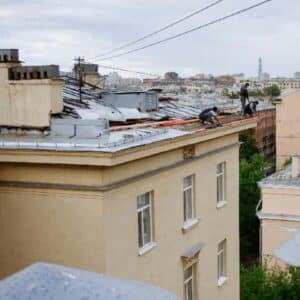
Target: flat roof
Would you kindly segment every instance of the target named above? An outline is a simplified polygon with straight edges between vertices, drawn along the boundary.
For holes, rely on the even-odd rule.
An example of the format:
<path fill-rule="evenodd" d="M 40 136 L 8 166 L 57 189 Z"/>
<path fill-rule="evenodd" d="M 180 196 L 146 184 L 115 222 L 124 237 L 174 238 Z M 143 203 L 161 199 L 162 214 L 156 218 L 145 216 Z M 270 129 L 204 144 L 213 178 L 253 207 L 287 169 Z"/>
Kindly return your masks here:
<path fill-rule="evenodd" d="M 300 188 L 300 177 L 296 177 L 298 178 L 292 177 L 292 169 L 291 165 L 287 165 L 289 166 L 286 166 L 281 170 L 267 177 L 259 182 L 259 186 L 263 188 L 290 188 L 288 187 L 295 188 Z"/>
<path fill-rule="evenodd" d="M 235 115 L 233 116 L 226 116 L 221 119 L 223 126 L 219 127 L 215 125 L 202 125 L 198 119 L 157 122 L 124 126 L 113 127 L 104 130 L 87 126 L 87 131 L 95 130 L 94 136 L 83 133 L 82 135 L 78 136 L 71 134 L 72 130 L 66 125 L 55 130 L 67 131 L 61 133 L 62 135 L 55 136 L 51 131 L 44 134 L 38 131 L 27 131 L 21 132 L 14 129 L 2 129 L 0 136 L 0 150 L 10 149 L 13 150 L 35 150 L 68 151 L 77 152 L 84 151 L 113 153 L 128 149 L 151 144 L 162 141 L 171 141 L 181 137 L 188 136 L 192 137 L 195 133 L 205 135 L 209 139 L 210 134 L 214 135 L 219 132 L 215 137 L 222 136 L 222 133 L 227 130 L 231 133 L 238 132 L 240 127 L 247 126 L 253 127 L 256 122 L 256 118 L 250 118 L 246 119 Z M 225 135 L 229 133 L 223 133 Z"/>

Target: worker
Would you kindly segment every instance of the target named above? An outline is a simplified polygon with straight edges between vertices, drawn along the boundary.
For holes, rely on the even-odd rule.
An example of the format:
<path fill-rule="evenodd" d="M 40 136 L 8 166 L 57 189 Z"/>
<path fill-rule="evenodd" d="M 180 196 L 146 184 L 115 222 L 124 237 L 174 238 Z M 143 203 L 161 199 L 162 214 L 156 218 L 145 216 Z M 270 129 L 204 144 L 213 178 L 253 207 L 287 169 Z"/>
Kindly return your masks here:
<path fill-rule="evenodd" d="M 248 115 L 252 117 L 252 116 L 256 116 L 257 111 L 256 108 L 259 103 L 258 101 L 251 101 L 251 102 L 247 104 L 244 111 L 244 115 Z"/>
<path fill-rule="evenodd" d="M 241 111 L 244 112 L 246 104 L 246 102 L 247 100 L 249 104 L 249 96 L 248 91 L 249 83 L 247 83 L 241 87 L 240 94 L 241 105 L 242 109 Z"/>
<path fill-rule="evenodd" d="M 204 110 L 199 114 L 199 118 L 202 123 L 205 124 L 217 124 L 218 126 L 222 126 L 217 116 L 218 114 L 218 108 L 216 107 L 211 107 L 213 108 L 208 108 Z"/>

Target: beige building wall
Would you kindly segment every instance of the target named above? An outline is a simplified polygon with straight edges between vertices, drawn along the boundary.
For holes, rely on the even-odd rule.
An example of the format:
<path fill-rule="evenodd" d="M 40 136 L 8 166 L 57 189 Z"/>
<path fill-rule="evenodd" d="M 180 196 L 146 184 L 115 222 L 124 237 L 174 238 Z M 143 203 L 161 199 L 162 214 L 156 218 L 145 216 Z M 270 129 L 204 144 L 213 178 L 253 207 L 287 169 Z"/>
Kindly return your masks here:
<path fill-rule="evenodd" d="M 158 286 L 174 292 L 182 299 L 184 292 L 183 280 L 185 264 L 181 256 L 199 243 L 203 243 L 203 247 L 194 258 L 196 274 L 195 288 L 199 299 L 239 300 L 239 234 L 238 155 L 239 151 L 238 132 L 241 128 L 229 129 L 224 137 L 212 130 L 210 135 L 185 137 L 184 145 L 192 144 L 193 152 L 192 158 L 184 158 L 185 147 L 176 145 L 182 145 L 183 139 L 172 143 L 165 141 L 146 148 L 140 147 L 110 156 L 106 154 L 80 153 L 78 157 L 71 153 L 36 153 L 19 152 L 17 157 L 14 151 L 0 151 L 0 228 L 4 228 L 1 233 L 0 260 L 0 277 L 3 277 L 37 261 L 51 262 L 73 267 L 77 267 L 127 279 L 133 279 Z M 138 240 L 137 196 L 149 191 L 153 192 L 153 224 L 155 248 L 139 256 Z M 195 216 L 201 222 L 183 233 L 183 177 L 195 174 Z M 222 162 L 226 164 L 226 178 L 225 205 L 217 209 L 217 189 L 216 170 L 217 164 Z M 217 273 L 217 258 L 218 244 L 226 238 L 226 274 L 227 280 L 222 286 L 218 286 Z M 19 163 L 5 163 L 14 156 Z M 29 159 L 36 163 L 22 163 Z M 50 162 L 41 164 L 41 160 Z"/>
<path fill-rule="evenodd" d="M 281 168 L 286 160 L 290 158 L 292 154 L 300 152 L 300 116 L 299 112 L 300 108 L 300 91 L 295 91 L 282 98 L 282 100 L 277 102 L 276 107 L 276 151 L 277 169 Z"/>
<path fill-rule="evenodd" d="M 296 231 L 300 229 L 300 188 L 282 188 L 273 186 L 272 188 L 262 188 L 262 196 L 263 204 L 261 214 L 262 218 L 261 223 L 261 249 L 262 259 L 270 268 L 274 265 L 285 266 L 285 263 L 274 256 L 274 251 L 283 244 L 293 238 Z"/>
<path fill-rule="evenodd" d="M 8 64 L 0 64 L 0 93 L 1 97 L 0 106 L 0 126 L 19 127 L 50 127 L 50 121 L 51 113 L 58 113 L 62 111 L 63 107 L 63 101 L 62 92 L 63 80 L 57 79 L 15 80 L 17 81 L 8 80 L 8 68 L 15 64 L 6 63 Z"/>

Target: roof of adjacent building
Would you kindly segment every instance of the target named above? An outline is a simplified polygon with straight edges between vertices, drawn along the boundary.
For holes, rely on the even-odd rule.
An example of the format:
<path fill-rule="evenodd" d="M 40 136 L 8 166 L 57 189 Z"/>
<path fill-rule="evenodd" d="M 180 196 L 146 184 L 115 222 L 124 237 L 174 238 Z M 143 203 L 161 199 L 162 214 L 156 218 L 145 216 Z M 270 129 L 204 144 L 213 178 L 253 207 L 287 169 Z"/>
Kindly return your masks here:
<path fill-rule="evenodd" d="M 286 188 L 290 187 L 295 188 L 299 188 L 300 186 L 300 177 L 292 177 L 292 169 L 291 165 L 287 165 L 281 170 L 267 177 L 259 182 L 260 187 L 264 187 L 271 188 L 273 187 L 278 188 Z"/>
<path fill-rule="evenodd" d="M 282 261 L 290 265 L 300 267 L 300 231 L 296 232 L 292 239 L 284 243 L 274 251 L 274 255 Z"/>
<path fill-rule="evenodd" d="M 79 103 L 79 95 L 78 80 L 69 77 L 65 77 L 65 82 L 63 91 L 64 103 L 64 112 L 54 117 L 59 118 L 73 118 L 92 119 L 105 118 L 112 122 L 125 123 L 129 121 L 143 121 L 147 120 L 158 121 L 169 119 L 186 119 L 197 118 L 203 109 L 209 107 L 216 106 L 226 113 L 235 113 L 241 110 L 241 103 L 239 99 L 230 99 L 213 94 L 211 95 L 198 96 L 180 95 L 177 100 L 159 101 L 159 105 L 158 110 L 153 111 L 141 112 L 136 108 L 117 107 L 112 105 L 106 105 L 102 99 L 102 94 L 113 93 L 118 95 L 154 92 L 157 89 L 126 91 L 110 91 L 91 86 L 87 84 L 82 89 L 82 98 L 85 103 Z M 257 110 L 259 111 L 275 109 L 275 106 L 271 103 L 260 101 Z"/>
<path fill-rule="evenodd" d="M 116 279 L 105 275 L 85 271 L 77 269 L 62 267 L 62 266 L 38 263 L 4 280 L 0 281 L 0 299 L 3 300 L 68 300 L 111 300 L 115 299 L 122 300 L 179 300 L 176 296 L 159 288 L 137 282 Z"/>

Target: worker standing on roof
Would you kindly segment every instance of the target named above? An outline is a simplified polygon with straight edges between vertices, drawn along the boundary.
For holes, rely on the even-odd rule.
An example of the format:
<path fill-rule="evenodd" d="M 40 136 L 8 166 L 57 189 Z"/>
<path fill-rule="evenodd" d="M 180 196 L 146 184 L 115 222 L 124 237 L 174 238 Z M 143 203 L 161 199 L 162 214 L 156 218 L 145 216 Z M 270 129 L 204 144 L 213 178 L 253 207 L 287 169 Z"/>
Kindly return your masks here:
<path fill-rule="evenodd" d="M 208 108 L 204 110 L 199 114 L 199 118 L 202 123 L 205 124 L 217 124 L 218 126 L 222 126 L 217 116 L 218 114 L 218 108 L 216 107 L 212 107 L 214 108 Z"/>
<path fill-rule="evenodd" d="M 242 113 L 244 112 L 246 104 L 247 99 L 249 104 L 249 95 L 248 91 L 249 83 L 247 83 L 241 87 L 240 93 L 240 97 L 242 109 Z"/>
<path fill-rule="evenodd" d="M 245 108 L 244 113 L 244 115 L 248 115 L 252 117 L 252 116 L 256 116 L 257 111 L 256 108 L 259 103 L 258 101 L 253 101 L 249 103 L 248 103 Z"/>

